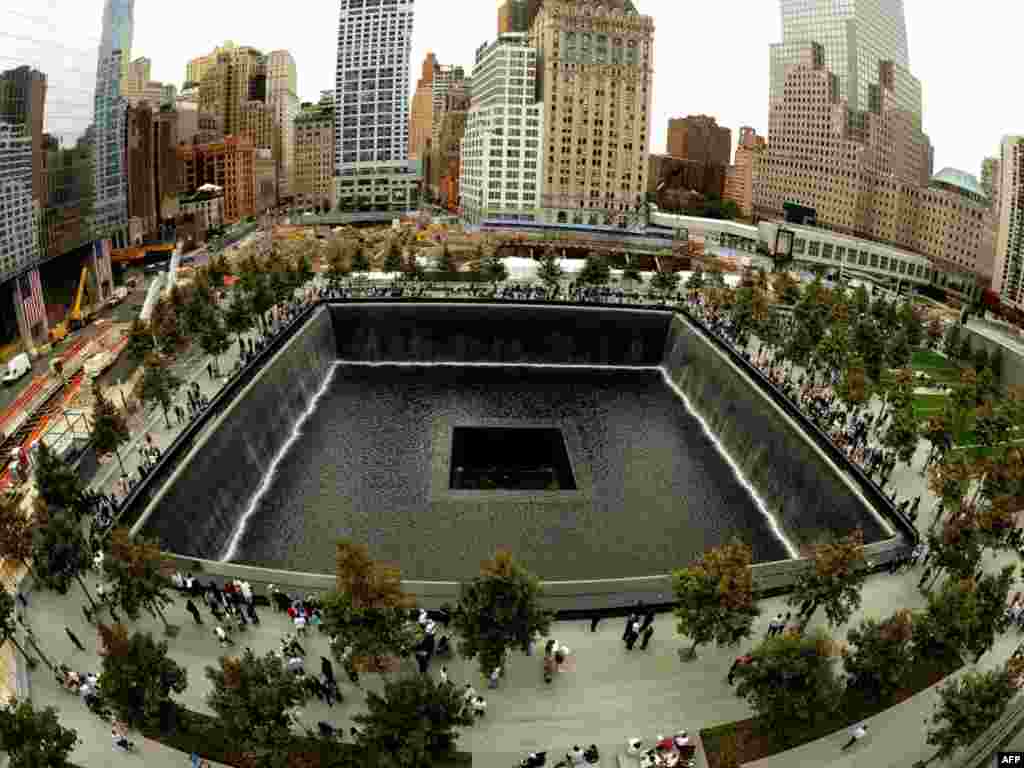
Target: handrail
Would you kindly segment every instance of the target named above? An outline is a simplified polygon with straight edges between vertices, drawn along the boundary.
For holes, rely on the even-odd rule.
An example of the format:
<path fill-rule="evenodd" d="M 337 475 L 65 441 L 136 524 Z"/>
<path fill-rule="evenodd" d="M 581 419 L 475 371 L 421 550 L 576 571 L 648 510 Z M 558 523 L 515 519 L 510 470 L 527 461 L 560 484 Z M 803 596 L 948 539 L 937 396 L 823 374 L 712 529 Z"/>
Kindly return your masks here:
<path fill-rule="evenodd" d="M 644 309 L 678 313 L 761 387 L 785 413 L 797 423 L 841 470 L 847 471 L 865 498 L 880 514 L 896 524 L 897 529 L 907 540 L 909 549 L 921 540 L 915 526 L 865 473 L 841 451 L 821 429 L 756 367 L 684 306 L 619 304 L 601 302 L 506 299 L 499 297 L 391 297 L 315 298 L 285 327 L 269 339 L 267 346 L 237 373 L 213 397 L 208 408 L 184 428 L 165 450 L 149 473 L 135 485 L 123 500 L 118 513 L 119 523 L 132 525 L 194 445 L 201 431 L 230 405 L 239 391 L 254 379 L 264 363 L 283 346 L 318 308 L 335 304 L 378 302 L 383 304 L 450 303 L 454 304 L 501 303 L 566 307 L 592 307 L 596 305 L 610 309 Z"/>

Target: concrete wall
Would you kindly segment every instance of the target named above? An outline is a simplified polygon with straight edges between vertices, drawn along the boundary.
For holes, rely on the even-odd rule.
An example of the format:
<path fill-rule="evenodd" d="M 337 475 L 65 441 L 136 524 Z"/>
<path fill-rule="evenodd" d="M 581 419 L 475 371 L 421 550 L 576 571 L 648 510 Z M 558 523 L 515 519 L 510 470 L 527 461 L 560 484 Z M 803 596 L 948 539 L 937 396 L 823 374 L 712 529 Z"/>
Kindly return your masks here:
<path fill-rule="evenodd" d="M 166 550 L 194 552 L 212 560 L 220 557 L 237 527 L 242 514 L 301 416 L 306 410 L 327 376 L 336 357 L 334 337 L 329 309 L 319 308 L 304 327 L 287 342 L 214 423 L 147 507 L 132 532 L 157 537 Z"/>
<path fill-rule="evenodd" d="M 1024 386 L 1024 356 L 1007 345 L 999 343 L 971 326 L 982 321 L 972 319 L 969 326 L 961 326 L 961 338 L 969 338 L 972 352 L 983 346 L 990 356 L 999 348 L 1002 353 L 1002 372 L 998 383 L 1001 388 L 1006 389 L 1010 387 Z M 998 333 L 1007 333 L 1003 329 L 998 329 Z M 1024 345 L 1024 339 L 1020 342 Z"/>

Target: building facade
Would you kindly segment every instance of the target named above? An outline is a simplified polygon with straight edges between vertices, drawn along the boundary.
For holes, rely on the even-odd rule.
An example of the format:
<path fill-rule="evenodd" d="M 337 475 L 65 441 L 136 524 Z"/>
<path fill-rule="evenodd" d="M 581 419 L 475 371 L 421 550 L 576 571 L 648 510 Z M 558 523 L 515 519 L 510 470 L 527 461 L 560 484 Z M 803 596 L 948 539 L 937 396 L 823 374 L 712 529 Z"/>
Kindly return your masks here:
<path fill-rule="evenodd" d="M 157 232 L 159 210 L 156 206 L 153 138 L 153 111 L 148 102 L 134 107 L 129 107 L 127 113 L 127 137 L 128 215 L 134 230 L 142 232 L 145 239 Z"/>
<path fill-rule="evenodd" d="M 705 115 L 692 115 L 685 118 L 673 118 L 669 120 L 667 140 L 667 155 L 708 165 L 729 165 L 732 142 L 730 129 L 718 126 L 715 118 Z"/>
<path fill-rule="evenodd" d="M 816 225 L 921 253 L 953 270 L 983 271 L 987 257 L 983 245 L 987 200 L 964 177 L 928 179 L 931 146 L 912 115 L 901 108 L 891 80 L 882 72 L 879 79 L 885 86 L 874 109 L 851 120 L 850 108 L 838 90 L 838 79 L 824 67 L 822 46 L 812 43 L 805 46 L 801 62 L 788 69 L 783 97 L 771 106 L 767 148 L 755 158 L 753 213 L 760 218 L 783 218 L 789 205 L 803 206 L 816 212 Z"/>
<path fill-rule="evenodd" d="M 535 101 L 539 55 L 524 33 L 509 33 L 500 36 L 495 42 L 481 46 L 476 53 L 473 75 L 474 88 L 462 139 L 459 190 L 463 215 L 470 223 L 478 223 L 486 219 L 500 219 L 514 221 L 535 221 L 540 200 L 543 163 L 541 148 L 544 125 L 543 105 Z"/>
<path fill-rule="evenodd" d="M 234 49 L 236 46 L 233 41 L 226 41 L 223 46 L 217 46 L 211 53 L 189 60 L 186 65 L 185 77 L 183 82 L 186 89 L 189 85 L 197 86 L 202 82 L 208 69 L 216 62 L 218 54 L 224 51 Z"/>
<path fill-rule="evenodd" d="M 335 99 L 335 125 L 338 133 L 335 154 L 336 198 L 343 210 L 407 212 L 417 198 L 419 179 L 409 163 L 409 110 L 408 87 L 414 4 L 412 0 L 340 0 Z"/>
<path fill-rule="evenodd" d="M 306 107 L 294 120 L 295 149 L 294 154 L 293 203 L 301 207 L 319 207 L 333 210 L 336 206 L 334 199 L 334 180 L 333 176 L 335 147 L 334 112 L 333 92 L 328 92 L 318 105 Z"/>
<path fill-rule="evenodd" d="M 35 265 L 40 259 L 38 226 L 39 205 L 33 196 L 32 139 L 21 124 L 17 126 L 0 121 L 0 281 L 5 281 L 17 273 Z"/>
<path fill-rule="evenodd" d="M 280 148 L 277 171 L 278 177 L 278 195 L 283 198 L 291 197 L 291 186 L 294 164 L 294 121 L 299 112 L 300 106 L 297 88 L 297 70 L 294 58 L 288 50 L 277 50 L 269 53 L 267 57 L 268 84 L 267 99 L 273 110 L 276 129 L 279 131 L 278 143 Z"/>
<path fill-rule="evenodd" d="M 194 192 L 205 184 L 212 184 L 224 190 L 224 222 L 230 225 L 256 214 L 256 147 L 248 137 L 227 136 L 223 141 L 207 144 L 179 145 L 177 149 L 181 175 L 179 188 L 188 193 Z"/>
<path fill-rule="evenodd" d="M 543 166 L 541 203 L 544 221 L 627 226 L 641 222 L 643 198 L 647 183 L 652 92 L 654 23 L 652 17 L 639 15 L 628 0 L 550 0 L 542 5 L 531 28 L 531 44 L 538 50 L 538 100 L 543 103 Z"/>
<path fill-rule="evenodd" d="M 723 200 L 734 201 L 744 217 L 751 217 L 753 210 L 753 176 L 756 159 L 766 146 L 765 139 L 757 134 L 755 128 L 745 126 L 740 129 L 740 134 L 735 156 L 735 162 L 727 168 Z"/>
<path fill-rule="evenodd" d="M 981 172 L 981 186 L 985 194 L 988 198 L 998 219 L 998 214 L 1000 203 L 1001 177 L 1001 162 L 999 157 L 990 157 L 983 160 Z"/>
<path fill-rule="evenodd" d="M 32 152 L 32 196 L 40 205 L 44 205 L 47 199 L 45 162 L 44 121 L 47 80 L 46 75 L 40 71 L 26 66 L 0 72 L 0 121 L 11 126 L 22 126 L 22 134 L 31 138 Z"/>
<path fill-rule="evenodd" d="M 211 229 L 222 229 L 225 223 L 224 216 L 224 191 L 215 185 L 205 184 L 194 193 L 180 196 L 178 201 L 179 217 L 192 217 L 194 226 L 193 231 L 199 234 Z"/>
<path fill-rule="evenodd" d="M 409 158 L 414 161 L 422 159 L 427 151 L 428 144 L 431 138 L 434 111 L 433 88 L 434 79 L 440 68 L 435 55 L 431 52 L 427 52 L 423 63 L 420 77 L 413 95 L 409 121 Z"/>
<path fill-rule="evenodd" d="M 542 0 L 498 0 L 498 26 L 497 31 L 499 36 L 508 33 L 529 33 L 530 29 L 540 7 Z"/>
<path fill-rule="evenodd" d="M 892 72 L 892 91 L 898 107 L 915 116 L 917 127 L 921 126 L 922 102 L 920 82 L 910 74 L 909 54 L 903 0 L 780 0 L 783 42 L 770 46 L 770 100 L 773 104 L 782 97 L 787 69 L 800 61 L 803 47 L 811 41 L 823 46 L 825 64 L 838 80 L 837 91 L 840 98 L 845 98 L 850 108 L 849 118 L 870 111 L 879 97 L 880 84 L 878 78 L 881 62 L 890 62 Z"/>
<path fill-rule="evenodd" d="M 94 219 L 96 234 L 101 237 L 111 237 L 114 247 L 128 246 L 127 189 L 127 175 L 125 171 L 125 147 L 127 102 L 122 92 L 122 84 L 126 78 L 132 43 L 134 16 L 134 0 L 105 0 L 94 101 L 95 149 L 94 157 L 95 185 Z"/>
<path fill-rule="evenodd" d="M 441 125 L 446 107 L 448 94 L 452 88 L 457 88 L 465 81 L 465 73 L 462 66 L 440 65 L 434 75 L 432 83 L 432 90 L 431 143 L 436 146 L 439 138 Z"/>
<path fill-rule="evenodd" d="M 999 182 L 1000 200 L 993 289 L 1000 297 L 1001 301 L 1019 310 L 1024 310 L 1024 136 L 1005 136 L 1002 142 L 999 163 L 1001 177 Z"/>

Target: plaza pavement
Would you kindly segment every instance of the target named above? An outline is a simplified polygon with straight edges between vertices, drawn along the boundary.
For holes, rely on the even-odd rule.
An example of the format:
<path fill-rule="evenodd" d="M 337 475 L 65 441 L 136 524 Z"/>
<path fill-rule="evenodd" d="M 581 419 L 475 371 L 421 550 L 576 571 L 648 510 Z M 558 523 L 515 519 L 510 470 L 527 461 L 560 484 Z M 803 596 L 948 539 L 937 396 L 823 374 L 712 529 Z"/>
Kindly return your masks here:
<path fill-rule="evenodd" d="M 571 648 L 571 661 L 549 687 L 542 682 L 540 656 L 513 655 L 500 689 L 490 692 L 473 664 L 455 657 L 447 662 L 450 679 L 459 687 L 470 681 L 489 702 L 487 717 L 461 734 L 459 748 L 473 752 L 476 766 L 513 766 L 529 751 L 547 748 L 553 757 L 575 744 L 596 743 L 602 749 L 602 765 L 614 765 L 614 757 L 632 736 L 647 740 L 685 727 L 693 737 L 701 728 L 750 716 L 750 710 L 725 681 L 728 666 L 740 650 L 701 647 L 698 662 L 681 664 L 676 651 L 689 643 L 675 635 L 673 617 L 662 613 L 655 622 L 655 633 L 648 651 L 626 652 L 621 641 L 623 619 L 604 620 L 592 635 L 587 621 L 556 622 L 551 635 Z M 869 720 L 869 737 L 849 751 L 840 753 L 845 731 L 756 763 L 759 768 L 790 768 L 794 766 L 910 766 L 933 751 L 924 745 L 925 723 L 937 699 L 933 688 Z M 27 617 L 45 654 L 80 671 L 99 671 L 96 630 L 85 623 L 80 607 L 85 600 L 77 588 L 66 595 L 32 592 Z M 77 730 L 82 740 L 72 758 L 81 766 L 117 766 L 141 758 L 112 751 L 107 725 L 90 713 L 79 699 L 61 690 L 42 664 L 30 675 L 31 695 L 37 704 L 57 706 L 63 723 Z M 212 634 L 212 616 L 201 606 L 205 626 L 195 626 L 181 599 L 166 612 L 172 622 L 181 625 L 180 635 L 169 640 L 171 656 L 188 670 L 189 687 L 178 700 L 195 711 L 209 712 L 204 699 L 210 688 L 203 671 L 223 653 Z M 862 609 L 852 618 L 854 624 L 864 617 L 884 618 L 899 608 L 921 609 L 925 602 L 916 589 L 921 568 L 902 575 L 872 575 L 864 586 Z M 323 719 L 348 731 L 352 715 L 365 710 L 362 693 L 347 682 L 339 664 L 334 665 L 345 701 L 331 709 L 313 699 L 301 717 L 310 728 Z M 929 447 L 922 441 L 911 470 L 900 464 L 892 477 L 900 499 L 923 494 L 918 526 L 923 532 L 931 522 L 934 499 L 919 472 Z M 236 636 L 237 652 L 248 646 L 259 654 L 275 648 L 290 627 L 284 616 L 262 609 L 260 626 Z M 141 756 L 150 768 L 190 765 L 188 756 L 147 740 L 141 744 Z M 1019 643 L 1015 632 L 1010 632 L 980 662 L 981 669 L 1002 663 Z M 303 641 L 309 671 L 319 671 L 319 655 L 328 656 L 326 638 L 313 632 Z M 764 636 L 770 618 L 786 609 L 782 597 L 761 601 L 762 614 L 755 626 L 755 641 Z M 158 411 L 147 418 L 148 429 L 163 448 L 172 437 Z M 191 375 L 209 395 L 218 384 L 207 377 L 204 359 L 197 359 Z M 145 617 L 130 627 L 162 635 L 161 623 Z M 68 625 L 87 646 L 86 653 L 75 652 L 63 630 Z M 101 470 L 98 483 L 117 482 L 117 461 Z M 379 690 L 383 684 L 377 675 L 362 675 L 365 688 Z M 236 344 L 221 362 L 227 371 L 237 355 Z M 991 568 L 1015 561 L 1014 557 L 988 558 Z M 409 659 L 399 674 L 415 674 L 415 665 Z M 442 661 L 434 659 L 430 674 L 437 675 Z M 126 451 L 126 468 L 138 451 Z M 847 625 L 831 633 L 844 639 Z M 811 626 L 825 623 L 821 611 Z M 142 440 L 141 431 L 134 437 L 133 448 Z"/>

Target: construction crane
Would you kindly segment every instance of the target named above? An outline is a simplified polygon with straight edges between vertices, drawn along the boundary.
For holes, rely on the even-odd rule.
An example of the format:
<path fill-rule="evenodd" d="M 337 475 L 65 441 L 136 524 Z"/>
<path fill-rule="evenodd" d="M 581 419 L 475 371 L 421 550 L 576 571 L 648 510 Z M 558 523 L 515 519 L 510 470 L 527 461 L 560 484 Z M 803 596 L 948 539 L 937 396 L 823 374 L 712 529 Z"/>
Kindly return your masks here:
<path fill-rule="evenodd" d="M 69 325 L 71 330 L 79 330 L 84 324 L 83 320 L 82 305 L 83 294 L 87 294 L 86 286 L 88 271 L 88 267 L 86 264 L 82 269 L 76 295 L 76 299 L 68 319 Z"/>

